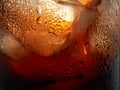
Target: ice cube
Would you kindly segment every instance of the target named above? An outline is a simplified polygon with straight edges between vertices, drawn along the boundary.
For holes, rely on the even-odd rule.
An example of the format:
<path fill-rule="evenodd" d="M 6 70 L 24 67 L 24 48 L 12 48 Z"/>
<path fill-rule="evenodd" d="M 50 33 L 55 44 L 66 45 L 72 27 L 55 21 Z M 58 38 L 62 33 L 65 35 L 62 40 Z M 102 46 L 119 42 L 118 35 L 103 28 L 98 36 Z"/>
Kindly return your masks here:
<path fill-rule="evenodd" d="M 5 32 L 1 30 L 0 31 L 0 51 L 1 51 L 13 60 L 22 60 L 20 59 L 24 58 L 30 54 L 31 52 L 27 49 L 13 36 L 9 33 Z"/>

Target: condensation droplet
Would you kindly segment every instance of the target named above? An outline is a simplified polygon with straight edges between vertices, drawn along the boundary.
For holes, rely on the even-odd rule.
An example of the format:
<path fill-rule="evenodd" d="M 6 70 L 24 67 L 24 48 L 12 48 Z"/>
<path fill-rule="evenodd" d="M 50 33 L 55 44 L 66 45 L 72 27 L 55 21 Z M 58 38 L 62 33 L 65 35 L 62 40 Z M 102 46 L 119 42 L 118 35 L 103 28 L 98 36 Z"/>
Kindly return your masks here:
<path fill-rule="evenodd" d="M 42 12 L 42 10 L 40 6 L 37 7 L 37 11 L 40 15 Z"/>
<path fill-rule="evenodd" d="M 40 15 L 37 19 L 37 23 L 40 24 L 42 24 L 41 16 Z"/>

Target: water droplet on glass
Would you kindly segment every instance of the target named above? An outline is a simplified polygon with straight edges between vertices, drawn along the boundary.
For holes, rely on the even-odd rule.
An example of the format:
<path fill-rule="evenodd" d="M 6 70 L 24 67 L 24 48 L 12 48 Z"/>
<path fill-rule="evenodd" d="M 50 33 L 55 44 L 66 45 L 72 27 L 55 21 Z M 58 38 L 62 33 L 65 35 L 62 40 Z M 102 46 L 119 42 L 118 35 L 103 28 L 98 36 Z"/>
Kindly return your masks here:
<path fill-rule="evenodd" d="M 37 23 L 40 24 L 42 23 L 41 17 L 40 15 L 37 19 Z"/>

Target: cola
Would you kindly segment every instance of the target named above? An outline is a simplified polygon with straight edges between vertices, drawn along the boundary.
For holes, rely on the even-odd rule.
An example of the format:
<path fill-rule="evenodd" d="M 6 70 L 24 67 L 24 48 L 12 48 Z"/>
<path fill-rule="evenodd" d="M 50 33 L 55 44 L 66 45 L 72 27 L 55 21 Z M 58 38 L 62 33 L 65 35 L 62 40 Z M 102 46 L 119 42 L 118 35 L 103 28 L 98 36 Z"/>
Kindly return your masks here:
<path fill-rule="evenodd" d="M 118 0 L 0 0 L 0 62 L 0 90 L 62 90 L 119 90 L 119 52 L 120 40 L 119 42 L 120 34 L 119 26 L 120 22 L 120 1 Z"/>

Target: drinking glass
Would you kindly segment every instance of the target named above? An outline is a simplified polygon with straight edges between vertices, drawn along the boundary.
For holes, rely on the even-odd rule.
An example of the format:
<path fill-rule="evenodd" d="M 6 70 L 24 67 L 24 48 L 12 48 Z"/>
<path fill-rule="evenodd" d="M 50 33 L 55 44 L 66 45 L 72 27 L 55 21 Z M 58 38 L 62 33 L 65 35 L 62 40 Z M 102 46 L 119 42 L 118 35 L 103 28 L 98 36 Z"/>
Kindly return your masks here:
<path fill-rule="evenodd" d="M 119 66 L 120 62 L 119 60 L 120 52 L 119 48 L 120 48 L 120 0 L 0 0 L 0 90 L 119 90 Z"/>

